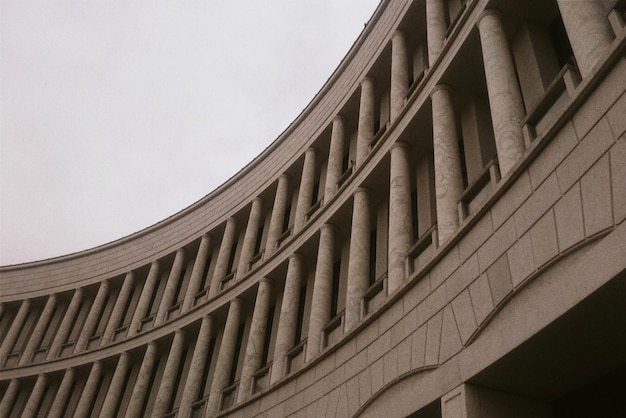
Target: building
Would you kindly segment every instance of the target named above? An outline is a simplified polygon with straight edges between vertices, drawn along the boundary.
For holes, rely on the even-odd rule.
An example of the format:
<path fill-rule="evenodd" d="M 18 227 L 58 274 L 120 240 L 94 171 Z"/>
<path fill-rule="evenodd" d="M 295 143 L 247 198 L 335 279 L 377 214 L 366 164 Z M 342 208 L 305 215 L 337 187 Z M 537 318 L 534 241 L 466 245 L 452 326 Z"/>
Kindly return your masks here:
<path fill-rule="evenodd" d="M 294 417 L 407 416 L 416 418 L 626 416 L 626 221 L 626 46 L 624 0 L 383 0 L 351 50 L 307 108 L 278 139 L 238 174 L 202 200 L 154 226 L 121 240 L 73 255 L 0 269 L 0 417 L 175 416 Z"/>

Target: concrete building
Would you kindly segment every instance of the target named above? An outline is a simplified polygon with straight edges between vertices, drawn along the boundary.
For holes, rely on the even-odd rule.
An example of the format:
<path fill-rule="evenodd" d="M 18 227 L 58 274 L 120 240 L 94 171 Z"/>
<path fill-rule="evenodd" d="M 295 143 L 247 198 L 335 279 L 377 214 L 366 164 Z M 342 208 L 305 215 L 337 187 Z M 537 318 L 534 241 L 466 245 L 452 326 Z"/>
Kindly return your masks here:
<path fill-rule="evenodd" d="M 141 417 L 145 416 L 180 417 L 469 417 L 626 417 L 626 119 L 625 1 L 621 0 L 383 0 L 342 63 L 294 123 L 247 167 L 204 199 L 154 226 L 121 240 L 73 255 L 0 269 L 0 417 Z"/>

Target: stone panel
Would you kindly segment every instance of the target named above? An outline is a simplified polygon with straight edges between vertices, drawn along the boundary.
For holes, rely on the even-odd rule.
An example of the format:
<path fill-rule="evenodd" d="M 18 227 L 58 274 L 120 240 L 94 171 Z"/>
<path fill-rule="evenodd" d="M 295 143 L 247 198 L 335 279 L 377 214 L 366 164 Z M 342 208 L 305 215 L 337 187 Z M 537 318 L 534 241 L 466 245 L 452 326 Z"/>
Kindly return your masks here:
<path fill-rule="evenodd" d="M 421 325 L 428 321 L 434 314 L 445 306 L 446 302 L 446 297 L 445 286 L 440 286 L 442 287 L 437 288 L 434 292 L 421 303 L 417 306 L 418 321 L 418 325 Z"/>
<path fill-rule="evenodd" d="M 556 168 L 571 151 L 575 148 L 578 143 L 578 139 L 574 130 L 572 123 L 568 122 L 554 138 L 550 142 L 542 152 L 531 164 L 528 171 L 533 189 L 537 189 L 540 185 Z"/>
<path fill-rule="evenodd" d="M 505 252 L 516 240 L 516 230 L 512 217 L 507 222 L 506 221 L 478 251 L 478 258 L 480 270 L 482 273 Z"/>
<path fill-rule="evenodd" d="M 513 286 L 516 287 L 532 273 L 537 269 L 534 262 L 530 232 L 527 232 L 513 245 L 507 253 Z"/>
<path fill-rule="evenodd" d="M 461 240 L 459 244 L 459 254 L 461 262 L 463 262 L 479 248 L 493 232 L 492 217 L 490 212 L 481 218 Z"/>
<path fill-rule="evenodd" d="M 523 172 L 520 176 L 504 195 L 504 196 L 495 203 L 491 210 L 492 223 L 494 228 L 497 229 L 510 217 L 531 194 L 533 189 L 527 172 Z"/>
<path fill-rule="evenodd" d="M 578 184 L 568 191 L 557 203 L 554 210 L 555 216 L 559 248 L 564 251 L 584 238 L 585 234 L 584 229 L 580 190 Z"/>
<path fill-rule="evenodd" d="M 398 352 L 396 348 L 394 348 L 387 352 L 383 358 L 384 364 L 384 384 L 387 385 L 392 381 L 397 378 L 398 374 Z"/>
<path fill-rule="evenodd" d="M 609 163 L 609 156 L 605 155 L 585 174 L 581 181 L 581 187 L 584 219 L 586 236 L 590 236 L 602 230 L 611 226 L 613 221 L 610 178 Z"/>
<path fill-rule="evenodd" d="M 427 326 L 425 325 L 419 328 L 412 336 L 411 359 L 411 369 L 417 369 L 425 365 L 426 336 L 427 332 Z"/>
<path fill-rule="evenodd" d="M 553 172 L 545 181 L 519 209 L 514 215 L 517 233 L 521 235 L 525 233 L 548 209 L 554 205 L 561 195 L 561 190 L 556 176 Z"/>
<path fill-rule="evenodd" d="M 617 224 L 621 223 L 626 217 L 626 136 L 620 139 L 612 148 L 610 152 L 611 175 L 612 185 L 613 206 L 614 218 L 614 223 Z"/>
<path fill-rule="evenodd" d="M 439 357 L 441 338 L 441 332 L 443 316 L 443 311 L 440 311 L 428 321 L 427 327 L 425 359 L 425 365 L 434 365 L 439 363 Z"/>
<path fill-rule="evenodd" d="M 626 132 L 626 117 L 623 116 L 626 115 L 626 93 L 623 93 L 607 114 L 607 118 L 615 138 L 618 138 Z"/>
<path fill-rule="evenodd" d="M 480 276 L 475 282 L 471 284 L 469 290 L 476 319 L 478 324 L 481 324 L 493 310 L 494 304 L 487 276 L 486 274 Z"/>
<path fill-rule="evenodd" d="M 445 284 L 446 290 L 446 299 L 449 303 L 453 299 L 474 280 L 479 276 L 478 258 L 476 254 L 470 258 L 446 280 Z"/>
<path fill-rule="evenodd" d="M 443 313 L 441 336 L 441 343 L 439 359 L 439 363 L 442 363 L 449 359 L 452 355 L 458 352 L 462 347 L 462 345 L 452 307 L 449 305 L 444 308 Z"/>
<path fill-rule="evenodd" d="M 536 266 L 539 268 L 556 256 L 559 252 L 553 211 L 549 211 L 532 227 L 530 232 L 534 258 Z"/>
<path fill-rule="evenodd" d="M 430 274 L 431 282 L 431 288 L 435 289 L 448 277 L 459 267 L 460 263 L 459 255 L 458 246 L 454 246 L 437 264 L 433 269 Z"/>
<path fill-rule="evenodd" d="M 487 272 L 493 302 L 496 306 L 513 290 L 507 255 L 505 254 L 491 266 Z"/>
<path fill-rule="evenodd" d="M 475 317 L 469 290 L 465 290 L 453 300 L 451 304 L 457 324 L 462 343 L 465 344 L 476 329 L 477 325 L 476 319 Z"/>

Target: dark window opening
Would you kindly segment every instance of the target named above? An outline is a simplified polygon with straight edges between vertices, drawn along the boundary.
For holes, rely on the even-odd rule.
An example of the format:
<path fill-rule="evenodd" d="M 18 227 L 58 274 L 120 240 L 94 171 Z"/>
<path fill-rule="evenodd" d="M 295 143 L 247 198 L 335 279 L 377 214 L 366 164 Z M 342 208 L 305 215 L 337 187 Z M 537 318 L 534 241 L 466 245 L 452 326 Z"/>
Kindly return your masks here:
<path fill-rule="evenodd" d="M 291 205 L 290 205 L 286 207 L 285 214 L 283 219 L 283 223 L 282 228 L 283 232 L 288 230 L 289 226 L 290 217 L 291 211 Z"/>
<path fill-rule="evenodd" d="M 419 229 L 417 212 L 418 208 L 418 200 L 417 189 L 413 189 L 411 193 L 411 204 L 413 221 L 412 222 L 412 237 L 414 243 L 419 237 Z"/>
<path fill-rule="evenodd" d="M 275 312 L 275 306 L 271 306 L 268 312 L 268 315 L 266 323 L 265 332 L 261 362 L 262 366 L 267 364 L 267 360 L 268 358 L 270 345 L 272 326 L 274 318 Z"/>
<path fill-rule="evenodd" d="M 211 259 L 210 255 L 206 260 L 200 284 L 200 290 L 204 289 L 208 280 L 208 275 L 210 267 Z"/>
<path fill-rule="evenodd" d="M 185 347 L 180 358 L 181 358 L 181 362 L 178 366 L 178 368 L 173 388 L 174 388 L 173 393 L 170 394 L 170 401 L 168 407 L 168 411 L 170 411 L 174 408 L 176 399 L 176 388 L 182 388 L 181 384 L 182 376 L 184 369 L 184 361 L 187 357 L 188 351 L 188 347 Z"/>
<path fill-rule="evenodd" d="M 241 323 L 239 326 L 236 345 L 234 354 L 231 366 L 229 381 L 229 386 L 235 382 L 237 369 L 243 340 L 245 327 L 245 323 Z"/>
<path fill-rule="evenodd" d="M 199 388 L 198 397 L 202 398 L 208 389 L 207 385 L 208 381 L 211 362 L 216 344 L 216 339 L 217 338 L 213 337 L 210 342 L 208 351 L 204 367 L 201 384 Z"/>
<path fill-rule="evenodd" d="M 331 305 L 330 316 L 331 318 L 336 316 L 338 311 L 339 289 L 340 278 L 341 266 L 341 260 L 339 260 L 334 263 L 333 270 L 332 284 Z"/>
<path fill-rule="evenodd" d="M 264 225 L 261 225 L 258 229 L 255 244 L 254 251 L 254 255 L 258 254 L 261 250 L 262 241 L 264 229 Z"/>
<path fill-rule="evenodd" d="M 299 296 L 298 307 L 298 311 L 295 336 L 294 345 L 297 345 L 302 339 L 302 329 L 303 325 L 304 315 L 306 296 L 306 286 L 302 286 L 300 289 Z"/>
<path fill-rule="evenodd" d="M 231 247 L 228 263 L 227 270 L 227 274 L 231 273 L 234 266 L 235 257 L 237 248 L 237 244 L 235 241 Z"/>
<path fill-rule="evenodd" d="M 373 229 L 370 233 L 370 243 L 369 266 L 369 284 L 371 285 L 375 283 L 376 279 L 376 266 L 377 244 L 377 230 Z"/>
<path fill-rule="evenodd" d="M 567 64 L 573 56 L 573 52 L 560 15 L 557 15 L 548 27 L 548 32 L 552 41 L 559 67 L 561 68 Z"/>
<path fill-rule="evenodd" d="M 318 180 L 314 183 L 312 197 L 311 201 L 311 205 L 313 205 L 317 203 L 319 196 L 320 181 Z"/>

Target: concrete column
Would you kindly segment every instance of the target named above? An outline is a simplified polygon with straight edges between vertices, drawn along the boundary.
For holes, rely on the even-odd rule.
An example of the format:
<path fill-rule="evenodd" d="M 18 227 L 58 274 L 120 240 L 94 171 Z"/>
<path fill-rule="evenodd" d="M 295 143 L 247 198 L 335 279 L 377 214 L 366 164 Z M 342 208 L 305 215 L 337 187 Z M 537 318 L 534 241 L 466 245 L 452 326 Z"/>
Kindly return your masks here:
<path fill-rule="evenodd" d="M 177 250 L 173 264 L 168 277 L 155 319 L 155 326 L 159 325 L 167 320 L 169 308 L 176 302 L 176 291 L 179 285 L 179 282 L 184 279 L 181 276 L 186 260 L 185 249 L 181 248 Z"/>
<path fill-rule="evenodd" d="M 294 253 L 289 257 L 286 278 L 281 305 L 279 321 L 276 335 L 271 378 L 271 383 L 276 382 L 285 375 L 287 353 L 294 345 L 297 329 L 297 317 L 299 309 L 299 292 L 301 287 L 303 258 L 300 254 Z"/>
<path fill-rule="evenodd" d="M 294 221 L 294 231 L 300 230 L 306 222 L 306 217 L 307 213 L 311 207 L 316 170 L 316 156 L 317 150 L 311 147 L 306 150 L 305 155 L 298 197 Z"/>
<path fill-rule="evenodd" d="M 207 361 L 211 361 L 208 357 L 211 342 L 214 332 L 213 318 L 207 314 L 202 320 L 188 374 L 181 399 L 178 415 L 181 418 L 190 418 L 192 413 L 191 404 L 196 401 L 199 397 Z"/>
<path fill-rule="evenodd" d="M 266 333 L 272 331 L 267 329 L 267 324 L 270 304 L 271 290 L 272 284 L 269 278 L 263 278 L 259 283 L 255 305 L 244 359 L 242 369 L 237 399 L 239 403 L 250 397 L 253 380 L 253 374 L 260 368 L 264 349 L 264 345 Z"/>
<path fill-rule="evenodd" d="M 278 248 L 278 239 L 283 233 L 282 227 L 284 218 L 288 204 L 289 194 L 289 176 L 283 173 L 279 178 L 270 220 L 270 222 L 266 247 L 264 258 L 266 259 Z"/>
<path fill-rule="evenodd" d="M 499 165 L 502 176 L 506 175 L 524 152 L 524 143 L 521 126 L 525 115 L 524 105 L 518 82 L 514 63 L 499 14 L 493 10 L 487 10 L 480 16 L 478 25 L 481 41 L 486 80 Z"/>
<path fill-rule="evenodd" d="M 27 364 L 32 358 L 34 352 L 39 346 L 48 326 L 56 307 L 57 299 L 56 294 L 52 294 L 48 299 L 33 331 L 23 352 L 19 362 L 20 365 Z"/>
<path fill-rule="evenodd" d="M 141 364 L 135 384 L 133 388 L 125 416 L 127 418 L 138 418 L 142 416 L 142 410 L 145 398 L 145 396 L 149 396 L 148 389 L 151 379 L 157 358 L 158 348 L 156 343 L 152 342 L 147 346 L 143 360 Z"/>
<path fill-rule="evenodd" d="M 361 90 L 360 95 L 359 113 L 357 133 L 356 166 L 360 166 L 363 162 L 369 153 L 369 146 L 375 134 L 375 99 L 374 80 L 370 77 L 365 77 L 361 82 L 360 86 Z"/>
<path fill-rule="evenodd" d="M 337 183 L 342 174 L 342 170 L 344 146 L 344 119 L 341 115 L 337 115 L 333 119 L 329 152 L 325 183 L 324 192 L 324 198 L 327 203 L 336 192 L 337 190 Z"/>
<path fill-rule="evenodd" d="M 204 278 L 203 276 L 208 260 L 211 241 L 211 236 L 206 232 L 202 237 L 193 267 L 189 282 L 181 310 L 182 314 L 188 311 L 194 306 L 195 295 L 199 293 L 201 284 Z"/>
<path fill-rule="evenodd" d="M 458 208 L 458 203 L 463 191 L 462 171 L 459 146 L 451 97 L 451 92 L 447 86 L 437 86 L 431 94 L 433 118 L 433 139 L 436 205 L 439 243 L 443 243 L 455 232 L 459 225 Z"/>
<path fill-rule="evenodd" d="M 75 378 L 75 368 L 66 369 L 65 373 L 50 409 L 48 413 L 48 418 L 61 418 L 64 416 L 66 404 L 69 397 L 71 393 Z"/>
<path fill-rule="evenodd" d="M 398 116 L 404 107 L 404 100 L 408 91 L 409 83 L 409 75 L 408 54 L 406 42 L 406 36 L 404 32 L 400 30 L 396 30 L 392 37 L 391 77 L 390 92 L 390 120 L 393 122 Z"/>
<path fill-rule="evenodd" d="M 369 286 L 370 248 L 370 220 L 369 191 L 363 187 L 359 187 L 355 192 L 354 197 L 348 268 L 347 288 L 345 316 L 345 330 L 346 332 L 354 328 L 360 320 L 362 299 Z"/>
<path fill-rule="evenodd" d="M 388 256 L 388 290 L 390 294 L 403 285 L 406 278 L 405 258 L 412 243 L 412 223 L 411 190 L 410 172 L 408 150 L 408 144 L 397 142 L 391 147 L 389 206 Z"/>
<path fill-rule="evenodd" d="M 230 304 L 229 310 L 225 326 L 214 375 L 206 410 L 207 414 L 217 412 L 220 404 L 223 389 L 227 386 L 232 366 L 233 359 L 234 359 L 241 313 L 241 301 L 238 299 L 233 299 Z"/>
<path fill-rule="evenodd" d="M 69 304 L 62 321 L 55 335 L 48 352 L 47 359 L 53 359 L 59 356 L 62 344 L 65 343 L 73 325 L 79 308 L 82 301 L 84 292 L 82 288 L 75 289 L 75 291 Z"/>
<path fill-rule="evenodd" d="M 104 280 L 100 285 L 97 293 L 81 331 L 74 349 L 74 353 L 78 353 L 86 349 L 88 344 L 88 340 L 94 333 L 106 302 L 108 295 L 110 284 L 108 280 Z"/>
<path fill-rule="evenodd" d="M 336 229 L 334 225 L 328 224 L 324 224 L 321 228 L 313 291 L 310 317 L 307 341 L 306 360 L 308 362 L 320 353 L 323 337 L 323 327 L 327 324 L 330 319 L 330 312 L 332 292 L 333 269 L 334 255 L 335 235 Z"/>
<path fill-rule="evenodd" d="M 125 311 L 128 301 L 132 293 L 135 283 L 135 279 L 134 272 L 130 271 L 126 275 L 123 283 L 111 313 L 101 340 L 101 346 L 104 346 L 112 341 L 115 331 L 120 325 L 126 312 Z"/>
<path fill-rule="evenodd" d="M 186 344 L 186 331 L 178 329 L 175 333 L 168 357 L 165 366 L 162 379 L 157 392 L 157 396 L 152 411 L 152 416 L 161 416 L 168 412 L 172 397 L 176 391 L 175 385 L 179 367 L 183 366 L 184 359 L 182 357 Z"/>
<path fill-rule="evenodd" d="M 27 299 L 22 302 L 18 311 L 3 341 L 0 346 L 0 366 L 4 365 L 7 355 L 11 352 L 28 316 L 31 305 L 31 299 Z"/>
<path fill-rule="evenodd" d="M 23 418 L 33 418 L 38 415 L 38 411 L 41 400 L 44 395 L 46 391 L 47 384 L 48 378 L 46 374 L 39 374 L 32 391 L 29 397 L 21 416 Z"/>
<path fill-rule="evenodd" d="M 87 418 L 92 408 L 96 398 L 102 375 L 102 364 L 99 360 L 93 363 L 93 364 L 89 375 L 84 387 L 73 415 L 74 418 Z"/>
<path fill-rule="evenodd" d="M 253 200 L 246 229 L 242 245 L 241 253 L 237 269 L 240 278 L 248 272 L 248 264 L 254 255 L 259 229 L 262 220 L 263 198 L 257 197 Z"/>
<path fill-rule="evenodd" d="M 237 223 L 235 218 L 231 217 L 227 219 L 225 229 L 220 247 L 212 280 L 209 292 L 209 299 L 219 293 L 220 289 L 220 282 L 228 273 L 228 265 L 232 247 L 235 241 L 235 237 L 237 228 Z"/>
<path fill-rule="evenodd" d="M 601 0 L 574 1 L 570 0 L 556 0 L 561 13 L 562 19 L 577 63 L 582 76 L 585 77 L 590 74 L 594 66 L 602 56 L 613 39 L 613 33 L 606 15 L 606 11 Z"/>
<path fill-rule="evenodd" d="M 432 66 L 439 55 L 442 51 L 447 30 L 447 20 L 444 0 L 426 0 L 426 24 L 429 65 Z"/>
<path fill-rule="evenodd" d="M 122 395 L 122 390 L 126 381 L 129 367 L 130 357 L 127 352 L 122 352 L 119 359 L 100 412 L 99 418 L 114 418 L 119 401 Z"/>
<path fill-rule="evenodd" d="M 19 389 L 20 383 L 18 379 L 11 379 L 8 387 L 0 403 L 0 418 L 8 418 L 10 412 L 17 397 Z"/>
<path fill-rule="evenodd" d="M 127 336 L 130 337 L 135 335 L 139 332 L 141 325 L 141 321 L 146 317 L 154 291 L 159 279 L 160 271 L 160 262 L 156 260 L 151 263 L 151 266 L 149 272 L 143 287 L 133 316 L 129 328 Z"/>

